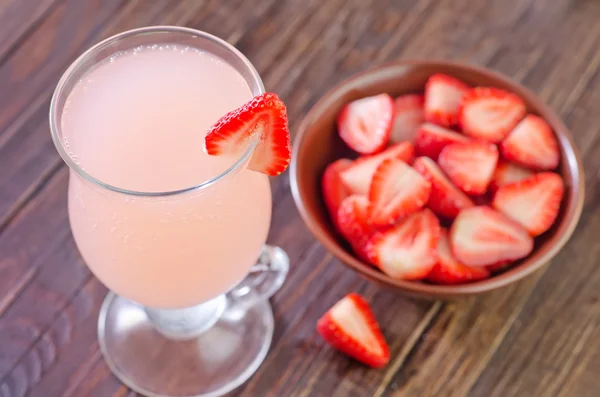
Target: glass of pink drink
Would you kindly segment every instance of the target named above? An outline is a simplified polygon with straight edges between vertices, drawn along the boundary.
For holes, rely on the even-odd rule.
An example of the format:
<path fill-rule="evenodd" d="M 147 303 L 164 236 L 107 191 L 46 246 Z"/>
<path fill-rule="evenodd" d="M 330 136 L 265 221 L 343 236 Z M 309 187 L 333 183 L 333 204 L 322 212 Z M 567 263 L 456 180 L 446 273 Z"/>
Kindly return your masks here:
<path fill-rule="evenodd" d="M 271 217 L 271 194 L 268 176 L 246 169 L 257 143 L 252 141 L 236 155 L 208 156 L 204 142 L 207 130 L 224 115 L 265 91 L 259 76 L 249 61 L 231 45 L 209 34 L 181 27 L 149 27 L 121 33 L 96 45 L 74 62 L 62 77 L 53 96 L 50 112 L 51 133 L 58 152 L 70 168 L 68 203 L 71 228 L 79 250 L 92 272 L 111 290 L 101 308 L 98 330 L 100 348 L 113 373 L 131 389 L 148 396 L 220 396 L 240 385 L 254 373 L 266 356 L 274 330 L 273 315 L 268 299 L 282 284 L 288 271 L 288 258 L 280 248 L 265 245 Z"/>

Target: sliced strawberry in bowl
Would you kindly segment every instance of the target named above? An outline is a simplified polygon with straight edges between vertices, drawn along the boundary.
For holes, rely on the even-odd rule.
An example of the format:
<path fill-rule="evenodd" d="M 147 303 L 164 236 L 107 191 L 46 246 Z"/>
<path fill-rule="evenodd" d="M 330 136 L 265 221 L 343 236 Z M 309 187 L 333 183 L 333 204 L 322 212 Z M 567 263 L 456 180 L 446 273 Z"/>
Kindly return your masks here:
<path fill-rule="evenodd" d="M 373 154 L 382 150 L 388 143 L 391 131 L 394 112 L 394 103 L 392 98 L 387 93 L 369 97 L 356 100 L 344 106 L 337 119 L 338 129 L 339 135 L 350 148 L 361 154 Z"/>
<path fill-rule="evenodd" d="M 395 279 L 412 280 L 421 280 L 427 276 L 437 262 L 436 248 L 440 233 L 440 224 L 436 216 L 430 210 L 425 209 L 408 217 L 392 228 L 383 232 L 376 233 L 370 240 L 367 247 L 368 254 L 370 261 L 386 274 Z"/>
<path fill-rule="evenodd" d="M 450 239 L 452 250 L 457 260 L 469 266 L 484 266 L 493 265 L 503 261 L 514 261 L 526 257 L 533 249 L 533 239 L 519 224 L 497 211 L 487 206 L 478 206 L 462 210 L 455 220 L 451 228 Z"/>
<path fill-rule="evenodd" d="M 515 221 L 525 228 L 531 236 L 537 236 L 548 230 L 557 218 L 564 192 L 564 183 L 561 177 L 557 174 L 549 172 L 543 172 L 534 175 L 527 179 L 502 186 L 495 194 L 492 206 L 496 209 Z"/>
<path fill-rule="evenodd" d="M 369 191 L 369 222 L 377 226 L 386 226 L 393 225 L 398 220 L 421 209 L 428 201 L 432 185 L 420 174 L 404 162 L 394 158 L 383 161 L 378 167 L 373 177 Z"/>
<path fill-rule="evenodd" d="M 317 323 L 317 330 L 324 340 L 336 349 L 353 358 L 373 368 L 379 368 L 385 366 L 390 360 L 389 348 L 369 305 L 362 297 L 355 293 L 351 293 L 335 304 Z"/>
<path fill-rule="evenodd" d="M 479 195 L 485 193 L 492 178 L 499 157 L 497 149 L 495 145 L 484 142 L 474 142 L 452 144 L 445 147 L 440 154 L 438 161 L 440 166 L 456 186 L 466 193 L 475 195 Z"/>
<path fill-rule="evenodd" d="M 491 273 L 498 273 L 506 270 L 510 267 L 511 267 L 514 262 L 515 261 L 509 260 L 505 260 L 507 261 L 501 261 L 497 263 L 485 266 L 485 269 L 489 271 Z"/>
<path fill-rule="evenodd" d="M 394 101 L 394 118 L 390 140 L 391 143 L 395 143 L 405 141 L 413 141 L 419 128 L 424 121 L 424 96 L 420 94 L 407 94 L 396 98 Z"/>
<path fill-rule="evenodd" d="M 499 188 L 505 185 L 526 179 L 534 175 L 534 172 L 513 163 L 504 161 L 498 161 L 498 164 L 494 173 L 489 187 L 492 192 L 494 192 Z"/>
<path fill-rule="evenodd" d="M 483 140 L 494 143 L 501 142 L 525 115 L 527 110 L 525 104 L 521 98 L 514 94 L 500 89 L 488 87 L 476 87 L 469 92 L 464 98 L 460 113 L 460 123 L 464 133 L 474 138 Z"/>
<path fill-rule="evenodd" d="M 353 195 L 348 197 L 342 202 L 336 215 L 337 223 L 340 232 L 350 244 L 354 252 L 363 260 L 368 261 L 367 250 L 366 252 L 367 243 L 374 233 L 375 229 L 372 225 L 368 223 L 368 214 L 369 202 L 366 196 L 358 195 Z"/>
<path fill-rule="evenodd" d="M 553 170 L 558 166 L 560 158 L 558 143 L 556 138 L 551 128 L 546 121 L 539 117 L 531 114 L 521 121 L 500 145 L 501 153 L 506 159 L 514 161 L 528 167 L 538 170 Z"/>
<path fill-rule="evenodd" d="M 352 165 L 352 161 L 348 159 L 339 159 L 326 167 L 322 177 L 322 190 L 325 203 L 333 222 L 337 226 L 337 215 L 339 207 L 343 200 L 351 194 L 350 189 L 341 181 L 340 173 Z"/>
<path fill-rule="evenodd" d="M 474 202 L 450 181 L 439 167 L 431 158 L 425 157 L 418 157 L 414 163 L 413 168 L 422 175 L 431 183 L 431 191 L 427 206 L 437 215 L 446 219 L 454 219 L 462 209 L 474 206 Z"/>
<path fill-rule="evenodd" d="M 456 78 L 443 74 L 434 74 L 428 80 L 425 87 L 425 116 L 426 120 L 445 127 L 449 127 L 457 124 L 459 120 L 459 111 L 464 95 L 471 89 L 465 84 Z"/>
<path fill-rule="evenodd" d="M 391 146 L 384 151 L 376 155 L 361 157 L 354 161 L 354 163 L 340 174 L 342 180 L 345 184 L 353 193 L 360 194 L 368 194 L 372 178 L 379 164 L 385 160 L 391 158 L 396 158 L 410 164 L 414 158 L 414 148 L 411 142 L 402 142 Z"/>
<path fill-rule="evenodd" d="M 291 159 L 291 147 L 286 108 L 283 102 L 273 93 L 265 93 L 255 97 L 243 106 L 228 113 L 210 128 L 205 138 L 205 145 L 208 155 L 219 155 L 227 153 L 238 153 L 241 149 L 246 148 L 252 140 L 258 139 L 258 143 L 248 165 L 248 169 L 266 174 L 270 176 L 280 175 L 287 167 Z"/>
<path fill-rule="evenodd" d="M 415 141 L 415 151 L 420 156 L 426 156 L 431 158 L 437 160 L 440 153 L 445 146 L 454 143 L 465 143 L 471 140 L 466 136 L 446 128 L 430 123 L 425 123 L 418 129 Z"/>
<path fill-rule="evenodd" d="M 438 261 L 427 277 L 428 281 L 438 284 L 450 285 L 466 283 L 484 279 L 490 277 L 490 271 L 483 267 L 472 267 L 464 264 L 457 260 L 451 250 L 447 229 L 441 229 L 440 237 L 437 246 L 437 253 Z"/>

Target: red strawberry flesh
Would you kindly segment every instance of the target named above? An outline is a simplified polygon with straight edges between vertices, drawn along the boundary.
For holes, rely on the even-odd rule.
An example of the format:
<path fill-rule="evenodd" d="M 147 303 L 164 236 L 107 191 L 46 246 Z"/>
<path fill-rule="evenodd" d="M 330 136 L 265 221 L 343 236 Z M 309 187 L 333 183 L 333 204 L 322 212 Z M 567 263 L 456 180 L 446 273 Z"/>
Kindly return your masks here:
<path fill-rule="evenodd" d="M 471 142 L 467 143 L 459 143 L 446 146 L 440 154 L 438 161 L 441 168 L 449 177 L 456 186 L 466 193 L 476 195 L 485 193 L 494 173 L 498 159 L 498 152 L 495 145 L 482 142 Z"/>
<path fill-rule="evenodd" d="M 459 111 L 464 95 L 468 92 L 469 87 L 459 80 L 453 77 L 443 74 L 434 74 L 428 80 L 425 87 L 425 116 L 426 120 L 445 127 L 449 127 L 457 124 L 459 119 Z"/>
<path fill-rule="evenodd" d="M 369 206 L 370 222 L 378 226 L 392 225 L 398 220 L 421 209 L 428 201 L 431 188 L 431 184 L 412 168 L 402 161 L 392 158 L 383 161 L 376 170 L 371 183 L 369 194 L 370 208 Z"/>
<path fill-rule="evenodd" d="M 427 206 L 437 215 L 446 219 L 454 219 L 462 209 L 475 206 L 473 201 L 452 183 L 434 161 L 427 157 L 418 157 L 414 163 L 414 169 L 422 175 L 431 183 L 431 191 Z"/>
<path fill-rule="evenodd" d="M 317 330 L 324 340 L 336 349 L 357 360 L 371 367 L 378 368 L 385 366 L 389 362 L 390 356 L 389 348 L 368 303 L 358 294 L 351 293 L 334 305 L 317 323 Z"/>
<path fill-rule="evenodd" d="M 387 94 L 381 94 L 376 96 L 368 97 L 356 100 L 344 106 L 337 119 L 339 135 L 349 147 L 361 154 L 371 154 L 376 153 L 382 150 L 388 142 L 391 132 L 394 110 L 394 103 L 392 98 Z"/>
<path fill-rule="evenodd" d="M 255 97 L 243 106 L 226 114 L 214 125 L 210 128 L 205 138 L 206 151 L 210 155 L 219 155 L 227 153 L 237 153 L 246 148 L 252 140 L 257 139 L 258 143 L 248 165 L 248 169 L 272 176 L 280 175 L 287 167 L 291 159 L 291 148 L 287 114 L 284 103 L 274 93 L 265 93 Z"/>
<path fill-rule="evenodd" d="M 521 226 L 501 213 L 486 206 L 478 206 L 462 210 L 457 217 L 452 225 L 450 238 L 452 250 L 457 260 L 469 266 L 483 266 L 492 265 L 502 261 L 513 261 L 526 257 L 533 250 L 533 239 Z"/>
<path fill-rule="evenodd" d="M 342 202 L 336 215 L 337 223 L 340 232 L 350 244 L 357 255 L 363 260 L 368 261 L 366 247 L 368 242 L 375 230 L 368 222 L 368 213 L 369 201 L 365 196 L 357 195 L 353 195 L 348 197 Z"/>
<path fill-rule="evenodd" d="M 440 153 L 445 146 L 454 143 L 465 143 L 470 141 L 470 138 L 451 130 L 436 125 L 431 123 L 425 123 L 418 130 L 415 140 L 415 150 L 418 156 L 426 156 L 431 158 L 437 160 Z"/>
<path fill-rule="evenodd" d="M 322 177 L 322 190 L 326 206 L 333 221 L 337 226 L 337 215 L 339 207 L 343 200 L 351 194 L 350 190 L 342 181 L 340 177 L 340 173 L 352 165 L 352 161 L 348 159 L 341 159 L 329 164 L 325 170 Z"/>
<path fill-rule="evenodd" d="M 393 228 L 383 232 L 376 233 L 369 242 L 367 248 L 370 260 L 385 273 L 394 279 L 419 280 L 427 276 L 437 262 L 436 248 L 440 232 L 440 225 L 438 220 L 430 210 L 426 209 L 408 217 Z"/>
<path fill-rule="evenodd" d="M 506 159 L 511 160 L 536 170 L 553 170 L 558 166 L 560 158 L 558 143 L 554 134 L 551 128 L 546 121 L 539 117 L 534 115 L 527 115 L 515 128 L 502 143 L 500 147 L 502 154 Z"/>
<path fill-rule="evenodd" d="M 495 192 L 499 188 L 505 185 L 523 180 L 528 178 L 534 175 L 534 172 L 528 169 L 522 167 L 513 163 L 508 162 L 504 161 L 499 161 L 490 183 L 490 189 Z"/>
<path fill-rule="evenodd" d="M 404 141 L 413 141 L 419 128 L 424 121 L 424 96 L 419 94 L 407 94 L 399 97 L 394 100 L 394 118 L 390 140 L 391 143 L 396 143 Z"/>
<path fill-rule="evenodd" d="M 490 272 L 485 267 L 473 267 L 467 266 L 456 259 L 451 250 L 447 229 L 442 229 L 437 247 L 438 262 L 427 277 L 428 281 L 439 284 L 444 284 L 448 285 L 465 283 L 484 279 L 490 276 Z"/>
<path fill-rule="evenodd" d="M 500 89 L 487 87 L 476 87 L 467 94 L 464 98 L 460 114 L 462 130 L 465 134 L 477 139 L 485 140 L 493 143 L 497 143 L 504 139 L 508 134 L 526 114 L 526 107 L 523 101 L 516 95 Z"/>
<path fill-rule="evenodd" d="M 403 142 L 391 146 L 384 151 L 376 155 L 361 157 L 354 161 L 353 165 L 341 172 L 341 179 L 352 192 L 358 194 L 368 194 L 372 178 L 377 168 L 385 159 L 396 158 L 407 163 L 412 163 L 414 156 L 414 146 L 409 142 Z"/>
<path fill-rule="evenodd" d="M 562 179 L 559 175 L 549 172 L 542 172 L 524 180 L 502 186 L 496 193 L 492 204 L 494 208 L 520 224 L 533 236 L 537 236 L 548 230 L 556 220 L 564 192 L 564 184 Z"/>

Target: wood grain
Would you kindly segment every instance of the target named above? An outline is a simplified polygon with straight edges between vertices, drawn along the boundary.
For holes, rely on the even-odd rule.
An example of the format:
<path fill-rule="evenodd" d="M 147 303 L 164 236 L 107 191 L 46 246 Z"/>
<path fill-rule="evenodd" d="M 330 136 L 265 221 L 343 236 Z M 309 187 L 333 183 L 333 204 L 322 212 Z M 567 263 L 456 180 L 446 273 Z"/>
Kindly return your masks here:
<path fill-rule="evenodd" d="M 278 92 L 287 103 L 293 135 L 304 113 L 331 86 L 364 68 L 398 58 L 438 58 L 472 62 L 494 68 L 529 86 L 565 118 L 583 152 L 588 190 L 582 221 L 571 241 L 547 270 L 522 283 L 484 297 L 449 303 L 436 303 L 406 299 L 361 280 L 324 250 L 304 227 L 291 198 L 287 174 L 273 180 L 274 214 L 269 241 L 285 248 L 293 263 L 288 281 L 273 300 L 277 326 L 269 357 L 255 375 L 231 396 L 548 396 L 596 396 L 600 386 L 596 373 L 600 367 L 599 276 L 595 264 L 598 248 L 600 187 L 596 187 L 600 168 L 600 117 L 597 112 L 600 95 L 600 2 L 573 0 L 493 0 L 488 2 L 417 0 L 313 0 L 207 1 L 133 0 L 5 0 L 0 3 L 0 281 L 0 397 L 133 396 L 109 371 L 99 352 L 96 337 L 96 320 L 105 289 L 88 271 L 77 252 L 68 227 L 66 207 L 67 173 L 51 142 L 46 119 L 52 88 L 69 63 L 91 44 L 120 31 L 152 24 L 186 25 L 213 33 L 236 45 L 257 67 L 268 89 Z M 341 297 L 352 290 L 363 294 L 371 303 L 394 353 L 391 364 L 383 370 L 368 370 L 327 347 L 314 331 L 315 321 Z"/>

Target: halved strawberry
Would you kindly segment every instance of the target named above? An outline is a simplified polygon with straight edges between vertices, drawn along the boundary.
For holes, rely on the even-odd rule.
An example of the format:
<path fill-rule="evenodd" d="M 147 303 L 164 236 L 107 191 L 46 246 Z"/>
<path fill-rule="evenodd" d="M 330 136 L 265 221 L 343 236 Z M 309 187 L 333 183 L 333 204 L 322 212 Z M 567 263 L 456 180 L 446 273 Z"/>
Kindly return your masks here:
<path fill-rule="evenodd" d="M 471 142 L 467 143 L 462 143 L 452 144 L 445 147 L 440 154 L 438 161 L 440 166 L 456 186 L 467 193 L 476 195 L 485 193 L 495 170 L 498 159 L 498 152 L 495 145 L 483 142 Z"/>
<path fill-rule="evenodd" d="M 373 177 L 369 191 L 369 221 L 373 224 L 379 226 L 393 225 L 398 220 L 421 209 L 428 201 L 432 185 L 421 175 L 403 161 L 392 158 L 383 161 L 377 169 Z"/>
<path fill-rule="evenodd" d="M 462 210 L 456 218 L 451 228 L 450 239 L 452 250 L 457 260 L 469 266 L 486 266 L 496 264 L 501 261 L 512 261 L 526 257 L 533 250 L 533 239 L 520 225 L 499 212 L 487 206 L 478 206 Z"/>
<path fill-rule="evenodd" d="M 496 193 L 492 204 L 494 208 L 520 224 L 534 237 L 543 233 L 551 227 L 557 217 L 564 192 L 564 184 L 562 179 L 559 175 L 549 172 L 542 172 L 524 180 L 502 186 Z"/>
<path fill-rule="evenodd" d="M 376 230 L 368 223 L 368 213 L 369 201 L 365 196 L 359 195 L 353 195 L 348 197 L 342 202 L 336 215 L 338 227 L 341 234 L 345 237 L 352 247 L 355 253 L 362 259 L 368 261 L 366 250 L 367 243 Z"/>
<path fill-rule="evenodd" d="M 437 160 L 440 153 L 445 146 L 454 143 L 465 143 L 470 141 L 470 138 L 451 130 L 436 125 L 431 123 L 425 123 L 418 130 L 415 140 L 415 150 L 418 155 L 423 156 L 427 156 L 435 160 Z"/>
<path fill-rule="evenodd" d="M 287 167 L 291 159 L 291 148 L 287 114 L 285 104 L 273 93 L 265 93 L 255 97 L 243 106 L 228 113 L 210 128 L 205 138 L 206 151 L 210 155 L 220 155 L 226 153 L 236 153 L 247 147 L 252 138 L 260 140 L 249 162 L 248 169 L 272 176 L 280 175 Z"/>
<path fill-rule="evenodd" d="M 390 136 L 394 111 L 394 103 L 392 98 L 387 94 L 381 94 L 376 96 L 368 97 L 356 100 L 344 106 L 339 115 L 337 121 L 339 134 L 348 146 L 357 152 L 363 154 L 372 154 L 381 151 L 387 144 Z"/>
<path fill-rule="evenodd" d="M 456 78 L 441 73 L 432 75 L 428 80 L 425 87 L 425 116 L 426 120 L 445 127 L 449 127 L 458 123 L 459 119 L 459 110 L 464 96 L 469 90 L 468 86 Z"/>
<path fill-rule="evenodd" d="M 406 218 L 393 228 L 383 232 L 376 233 L 368 243 L 367 249 L 370 261 L 385 273 L 395 279 L 416 280 L 425 278 L 430 272 L 437 261 L 436 248 L 440 233 L 440 224 L 436 216 L 430 210 L 426 209 Z"/>
<path fill-rule="evenodd" d="M 485 87 L 476 87 L 469 92 L 464 98 L 460 113 L 460 122 L 464 133 L 475 138 L 497 143 L 504 139 L 508 134 L 526 114 L 526 107 L 521 98 L 514 94 L 497 88 Z"/>
<path fill-rule="evenodd" d="M 352 161 L 348 159 L 339 159 L 326 167 L 322 177 L 322 190 L 325 203 L 333 223 L 337 226 L 337 217 L 338 209 L 343 200 L 351 194 L 350 190 L 342 181 L 340 177 L 340 172 L 348 168 L 352 165 Z"/>
<path fill-rule="evenodd" d="M 489 186 L 490 190 L 494 192 L 499 188 L 507 184 L 520 181 L 530 177 L 535 173 L 530 170 L 509 162 L 503 161 L 498 161 L 498 163 Z"/>
<path fill-rule="evenodd" d="M 351 293 L 334 305 L 317 323 L 317 330 L 324 340 L 336 349 L 357 360 L 371 367 L 378 368 L 385 366 L 389 362 L 390 356 L 389 348 L 374 316 L 368 304 L 362 297 L 355 293 Z"/>
<path fill-rule="evenodd" d="M 557 140 L 551 128 L 546 121 L 539 117 L 531 114 L 521 121 L 501 144 L 500 148 L 503 156 L 507 159 L 517 162 L 525 166 L 538 170 L 552 170 L 557 167 L 560 159 L 559 149 Z"/>
<path fill-rule="evenodd" d="M 420 94 L 407 94 L 396 98 L 394 101 L 394 118 L 390 140 L 393 143 L 405 141 L 411 141 L 415 138 L 417 131 L 424 120 L 424 96 Z"/>
<path fill-rule="evenodd" d="M 414 148 L 411 142 L 402 142 L 389 147 L 388 149 L 376 155 L 370 156 L 360 157 L 347 169 L 341 172 L 340 176 L 342 180 L 350 189 L 353 193 L 360 194 L 368 194 L 369 189 L 373 175 L 380 163 L 386 159 L 392 158 L 396 158 L 410 164 L 414 158 Z"/>
<path fill-rule="evenodd" d="M 437 246 L 437 251 L 438 261 L 426 279 L 432 282 L 439 284 L 460 284 L 480 280 L 489 277 L 490 273 L 485 267 L 473 267 L 465 265 L 456 259 L 451 250 L 447 229 L 441 229 L 440 237 Z"/>
<path fill-rule="evenodd" d="M 468 208 L 474 206 L 473 201 L 455 186 L 432 159 L 427 157 L 418 157 L 414 163 L 413 168 L 422 175 L 431 183 L 431 192 L 427 206 L 436 214 L 441 217 L 448 219 L 454 219 L 461 209 Z"/>

